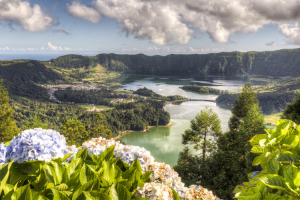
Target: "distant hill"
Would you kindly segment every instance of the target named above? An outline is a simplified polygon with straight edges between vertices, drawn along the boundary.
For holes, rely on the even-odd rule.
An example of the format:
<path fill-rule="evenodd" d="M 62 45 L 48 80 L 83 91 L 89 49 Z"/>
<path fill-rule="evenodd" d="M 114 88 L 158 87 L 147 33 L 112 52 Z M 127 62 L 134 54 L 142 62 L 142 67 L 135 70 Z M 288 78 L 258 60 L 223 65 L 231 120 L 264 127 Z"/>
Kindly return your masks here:
<path fill-rule="evenodd" d="M 30 61 L 15 62 L 8 64 L 3 62 L 1 66 L 0 64 L 0 79 L 7 79 L 10 81 L 12 81 L 24 84 L 33 83 L 47 83 L 51 82 L 62 81 L 64 80 L 63 76 L 49 68 L 37 61 L 32 60 Z"/>
<path fill-rule="evenodd" d="M 244 53 L 240 52 L 227 52 L 207 54 L 180 55 L 154 56 L 147 56 L 143 54 L 131 55 L 105 54 L 100 54 L 94 57 L 75 55 L 67 55 L 59 57 L 60 58 L 50 60 L 51 64 L 57 67 L 68 68 L 79 68 L 83 67 L 88 68 L 99 64 L 103 67 L 109 70 L 120 72 L 144 74 L 165 75 L 174 75 L 178 74 L 185 75 L 191 74 L 195 75 L 212 74 L 218 73 L 227 74 L 256 74 L 276 77 L 279 76 L 291 76 L 295 77 L 300 76 L 300 49 L 285 49 L 283 50 L 260 52 L 248 52 Z"/>

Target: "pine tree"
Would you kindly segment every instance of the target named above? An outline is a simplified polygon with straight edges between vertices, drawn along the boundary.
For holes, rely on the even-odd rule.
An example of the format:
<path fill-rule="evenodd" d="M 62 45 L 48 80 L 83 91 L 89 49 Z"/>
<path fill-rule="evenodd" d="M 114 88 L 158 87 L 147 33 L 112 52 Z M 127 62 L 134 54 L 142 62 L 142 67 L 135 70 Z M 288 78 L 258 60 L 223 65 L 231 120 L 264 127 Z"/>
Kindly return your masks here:
<path fill-rule="evenodd" d="M 189 144 L 194 144 L 194 149 L 198 150 L 202 150 L 203 162 L 205 162 L 205 160 L 206 154 L 212 150 L 214 146 L 213 142 L 206 137 L 211 136 L 217 138 L 221 133 L 220 119 L 218 118 L 217 114 L 213 112 L 213 110 L 208 108 L 208 106 L 206 106 L 204 110 L 201 110 L 201 113 L 196 115 L 195 119 L 191 120 L 191 126 L 190 124 L 191 129 L 185 130 L 185 132 L 182 136 L 182 142 L 184 145 Z"/>
<path fill-rule="evenodd" d="M 258 168 L 251 165 L 255 155 L 251 153 L 250 154 L 251 146 L 248 141 L 255 135 L 265 133 L 264 128 L 264 117 L 258 105 L 258 101 L 256 97 L 256 93 L 252 91 L 250 83 L 246 83 L 242 93 L 239 96 L 232 110 L 232 116 L 229 122 L 229 131 L 220 136 L 217 142 L 218 149 L 216 153 L 207 161 L 207 165 L 211 166 L 202 178 L 202 186 L 206 187 L 214 192 L 215 195 L 222 199 L 232 199 L 233 195 L 232 192 L 236 185 L 241 184 L 248 180 L 247 174 L 255 170 L 259 170 Z"/>
<path fill-rule="evenodd" d="M 14 110 L 10 107 L 9 102 L 9 98 L 8 93 L 4 86 L 3 87 L 3 82 L 4 81 L 0 80 L 0 141 L 2 142 L 6 142 L 10 140 L 19 133 L 19 130 L 17 126 L 16 127 L 16 122 L 12 119 L 13 117 Z"/>

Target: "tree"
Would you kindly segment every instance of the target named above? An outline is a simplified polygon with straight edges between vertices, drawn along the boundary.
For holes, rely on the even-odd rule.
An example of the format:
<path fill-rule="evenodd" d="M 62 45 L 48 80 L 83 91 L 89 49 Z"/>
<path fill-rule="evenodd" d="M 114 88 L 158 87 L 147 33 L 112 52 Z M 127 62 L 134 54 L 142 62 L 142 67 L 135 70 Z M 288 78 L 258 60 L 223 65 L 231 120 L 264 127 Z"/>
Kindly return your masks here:
<path fill-rule="evenodd" d="M 248 180 L 247 173 L 253 171 L 257 171 L 261 168 L 252 166 L 252 162 L 255 156 L 251 151 L 251 146 L 248 141 L 255 135 L 260 134 L 264 134 L 264 117 L 259 107 L 255 92 L 252 91 L 250 83 L 246 83 L 241 94 L 239 96 L 232 110 L 232 116 L 229 122 L 229 131 L 220 136 L 217 141 L 217 146 L 218 150 L 207 160 L 207 165 L 212 166 L 206 169 L 206 173 L 202 177 L 201 185 L 213 191 L 215 195 L 222 199 L 232 199 L 233 196 L 232 192 L 236 185 L 240 184 Z"/>
<path fill-rule="evenodd" d="M 89 139 L 87 132 L 84 127 L 79 120 L 68 120 L 65 124 L 61 126 L 61 134 L 63 134 L 66 138 L 67 144 L 70 145 L 74 145 L 78 146 L 82 144 L 82 142 L 87 141 L 85 140 Z"/>
<path fill-rule="evenodd" d="M 300 124 L 300 92 L 299 94 L 298 92 L 297 97 L 294 102 L 295 103 L 289 104 L 287 104 L 286 108 L 283 112 L 282 116 L 280 117 L 283 119 L 289 119 L 293 121 L 298 124 Z"/>
<path fill-rule="evenodd" d="M 205 162 L 205 157 L 207 153 L 212 151 L 214 145 L 212 141 L 207 139 L 207 135 L 217 138 L 221 133 L 220 119 L 218 118 L 217 114 L 213 112 L 213 110 L 208 108 L 208 106 L 206 106 L 204 110 L 201 110 L 201 113 L 196 115 L 195 119 L 191 120 L 191 123 L 190 128 L 192 129 L 185 130 L 185 132 L 182 136 L 182 142 L 184 145 L 189 144 L 194 144 L 194 149 L 198 150 L 202 149 L 203 162 Z"/>
<path fill-rule="evenodd" d="M 10 140 L 19 133 L 19 130 L 17 126 L 16 127 L 16 122 L 11 118 L 13 118 L 14 110 L 10 107 L 9 102 L 9 98 L 8 93 L 4 86 L 3 85 L 3 80 L 0 80 L 0 140 L 1 142 L 5 142 Z"/>
<path fill-rule="evenodd" d="M 35 115 L 30 117 L 30 121 L 26 122 L 27 123 L 23 126 L 23 130 L 24 129 L 39 128 L 48 129 L 48 125 L 45 123 L 43 123 L 39 116 L 35 114 Z"/>
<path fill-rule="evenodd" d="M 197 184 L 197 185 L 201 184 L 203 174 L 206 173 L 208 167 L 207 162 L 207 152 L 212 153 L 215 149 L 215 143 L 207 139 L 207 135 L 217 138 L 221 135 L 221 130 L 220 121 L 216 113 L 215 113 L 210 109 L 206 106 L 204 110 L 201 110 L 201 113 L 196 116 L 195 119 L 191 120 L 191 129 L 185 130 L 185 132 L 182 136 L 182 144 L 194 144 L 194 149 L 203 151 L 198 155 L 192 155 L 187 147 L 179 154 L 179 158 L 176 166 L 174 166 L 174 170 L 179 173 L 182 178 L 182 180 L 186 185 Z"/>
<path fill-rule="evenodd" d="M 94 137 L 99 138 L 101 136 L 110 139 L 112 137 L 112 133 L 111 130 L 108 129 L 106 125 L 107 123 L 103 118 L 101 114 L 99 113 L 97 113 L 94 117 L 93 115 L 92 125 L 88 126 L 87 128 L 89 132 L 90 137 Z"/>

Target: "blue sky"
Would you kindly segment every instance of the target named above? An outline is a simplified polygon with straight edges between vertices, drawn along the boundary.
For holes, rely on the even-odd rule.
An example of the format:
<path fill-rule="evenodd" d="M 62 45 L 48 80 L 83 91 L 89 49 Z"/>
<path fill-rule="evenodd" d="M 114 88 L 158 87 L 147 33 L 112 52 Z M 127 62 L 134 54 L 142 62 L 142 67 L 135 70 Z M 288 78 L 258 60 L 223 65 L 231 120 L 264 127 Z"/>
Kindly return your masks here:
<path fill-rule="evenodd" d="M 181 0 L 88 0 L 80 1 L 62 0 L 58 1 L 40 0 L 0 0 L 0 54 L 67 54 L 71 53 L 95 55 L 101 53 L 135 54 L 142 53 L 150 55 L 209 53 L 228 51 L 265 51 L 281 49 L 299 48 L 300 42 L 300 29 L 298 25 L 300 18 L 300 0 L 294 0 Z"/>

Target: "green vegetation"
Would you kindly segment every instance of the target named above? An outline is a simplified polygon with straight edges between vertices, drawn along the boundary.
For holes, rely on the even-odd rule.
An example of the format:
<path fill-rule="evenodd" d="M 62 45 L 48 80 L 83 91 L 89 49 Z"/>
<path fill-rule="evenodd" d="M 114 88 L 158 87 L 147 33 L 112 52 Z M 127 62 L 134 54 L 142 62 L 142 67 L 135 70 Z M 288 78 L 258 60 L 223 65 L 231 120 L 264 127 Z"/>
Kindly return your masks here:
<path fill-rule="evenodd" d="M 182 100 L 186 99 L 185 97 L 178 95 L 163 96 L 156 93 L 151 90 L 146 88 L 145 86 L 144 88 L 140 88 L 132 93 L 137 94 L 143 96 L 152 97 L 150 98 L 155 99 L 167 101 L 171 101 Z"/>
<path fill-rule="evenodd" d="M 204 93 L 219 94 L 221 94 L 222 90 L 216 89 L 209 87 L 200 86 L 194 85 L 185 85 L 179 88 L 182 88 L 180 89 L 195 91 L 195 92 Z"/>
<path fill-rule="evenodd" d="M 296 98 L 293 104 L 289 104 L 287 105 L 285 110 L 283 111 L 282 118 L 285 119 L 289 119 L 296 122 L 298 124 L 300 124 L 300 114 L 299 116 L 300 112 L 300 93 L 298 93 L 297 100 Z"/>
<path fill-rule="evenodd" d="M 260 165 L 263 171 L 258 171 L 249 174 L 249 181 L 237 186 L 234 192 L 236 193 L 235 198 L 240 199 L 298 199 L 300 194 L 299 188 L 300 184 L 299 179 L 300 172 L 299 165 L 299 159 L 300 155 L 299 150 L 300 145 L 299 142 L 299 134 L 300 126 L 289 120 L 281 120 L 277 122 L 277 127 L 272 130 L 266 130 L 267 134 L 256 134 L 250 141 L 252 147 L 251 152 L 258 154 L 253 161 L 253 165 Z"/>
<path fill-rule="evenodd" d="M 135 192 L 138 186 L 143 187 L 145 182 L 149 179 L 152 171 L 143 172 L 138 159 L 133 162 L 131 166 L 119 160 L 119 158 L 114 158 L 114 146 L 106 149 L 100 156 L 94 155 L 89 156 L 86 149 L 79 151 L 72 159 L 71 164 L 65 161 L 73 154 L 67 154 L 64 158 L 54 159 L 49 162 L 41 161 L 30 161 L 22 163 L 11 162 L 0 167 L 1 180 L 0 181 L 0 199 L 8 199 L 29 200 L 38 199 L 67 200 L 100 199 L 113 200 L 118 199 L 127 200 L 134 199 Z"/>
<path fill-rule="evenodd" d="M 84 103 L 94 104 L 99 105 L 107 105 L 112 106 L 111 102 L 112 98 L 127 98 L 127 95 L 125 95 L 114 93 L 114 91 L 103 88 L 104 89 L 98 90 L 73 90 L 69 89 L 63 90 L 58 90 L 55 92 L 55 96 L 61 101 L 65 102 Z"/>
<path fill-rule="evenodd" d="M 206 106 L 204 110 L 201 110 L 201 113 L 196 116 L 191 122 L 190 129 L 185 130 L 184 134 L 182 134 L 182 143 L 186 145 L 187 144 L 194 144 L 194 149 L 202 151 L 198 156 L 193 156 L 189 153 L 189 149 L 186 147 L 183 152 L 180 152 L 178 163 L 174 168 L 181 176 L 184 183 L 188 185 L 202 183 L 199 180 L 199 176 L 203 173 L 207 166 L 206 163 L 206 157 L 216 150 L 216 143 L 207 138 L 213 136 L 216 140 L 222 132 L 221 131 L 220 120 L 216 114 L 210 109 Z"/>
<path fill-rule="evenodd" d="M 217 142 L 217 147 L 215 151 L 211 151 L 209 155 L 205 159 L 197 155 L 192 156 L 186 148 L 179 156 L 178 165 L 173 168 L 177 170 L 181 177 L 186 177 L 181 180 L 187 184 L 201 184 L 203 187 L 213 191 L 220 199 L 232 199 L 233 195 L 232 192 L 236 185 L 240 184 L 247 180 L 247 173 L 256 170 L 260 170 L 251 165 L 255 155 L 250 152 L 251 148 L 250 144 L 248 142 L 255 134 L 264 134 L 264 121 L 263 116 L 258 106 L 258 101 L 256 97 L 256 93 L 251 90 L 251 85 L 247 82 L 242 93 L 241 92 L 232 110 L 232 116 L 229 122 L 229 131 L 219 135 Z M 212 122 L 208 122 L 207 126 L 213 125 Z"/>
<path fill-rule="evenodd" d="M 0 79 L 0 141 L 2 142 L 10 140 L 15 136 L 18 134 L 19 130 L 16 125 L 16 123 L 13 119 L 14 110 L 10 107 L 9 102 L 9 98 L 8 93 L 4 86 L 3 85 L 2 81 Z"/>
<path fill-rule="evenodd" d="M 286 105 L 293 102 L 296 98 L 298 92 L 300 88 L 300 78 L 297 78 L 286 81 L 280 82 L 280 83 L 257 86 L 253 86 L 253 90 L 257 92 L 257 97 L 259 101 L 259 105 L 261 106 L 263 113 L 269 115 L 271 114 L 280 112 L 285 109 Z M 234 103 L 238 96 L 238 93 L 222 93 L 216 100 L 217 103 L 220 103 L 228 105 L 230 107 L 232 107 Z"/>
<path fill-rule="evenodd" d="M 191 126 L 190 124 L 191 129 L 185 130 L 185 132 L 182 136 L 182 143 L 186 145 L 187 144 L 194 144 L 194 149 L 203 151 L 201 153 L 203 157 L 203 163 L 205 163 L 205 160 L 206 154 L 212 152 L 215 148 L 214 143 L 210 141 L 207 137 L 210 136 L 214 136 L 212 137 L 218 138 L 221 133 L 221 129 L 220 120 L 217 115 L 217 114 L 213 112 L 213 110 L 208 108 L 208 106 L 206 106 L 204 110 L 201 110 L 201 113 L 196 115 L 195 119 L 191 120 Z"/>

